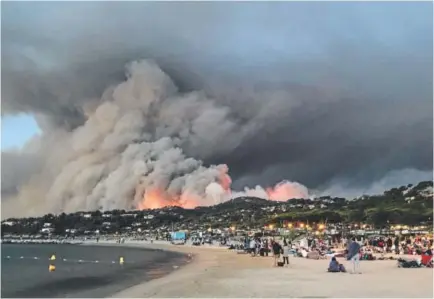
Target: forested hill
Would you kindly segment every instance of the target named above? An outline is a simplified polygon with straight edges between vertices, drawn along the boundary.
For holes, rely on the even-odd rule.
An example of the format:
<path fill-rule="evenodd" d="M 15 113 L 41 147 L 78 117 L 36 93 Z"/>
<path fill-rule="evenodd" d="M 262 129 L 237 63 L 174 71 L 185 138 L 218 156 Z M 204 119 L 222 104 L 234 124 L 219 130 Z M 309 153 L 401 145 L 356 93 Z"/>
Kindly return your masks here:
<path fill-rule="evenodd" d="M 433 181 L 425 181 L 415 185 L 402 186 L 385 191 L 382 195 L 365 196 L 350 200 L 334 197 L 323 197 L 312 199 L 291 199 L 285 202 L 278 202 L 252 197 L 241 197 L 211 207 L 198 207 L 194 209 L 185 209 L 178 207 L 167 207 L 162 209 L 135 211 L 114 210 L 110 211 L 77 212 L 72 214 L 48 215 L 36 218 L 16 219 L 9 219 L 2 222 L 2 233 L 39 233 L 43 227 L 49 227 L 52 232 L 61 234 L 70 229 L 80 232 L 96 230 L 109 233 L 135 230 L 139 229 L 148 230 L 164 227 L 188 228 L 201 226 L 216 227 L 214 228 L 236 226 L 240 229 L 259 228 L 267 224 L 274 224 L 278 226 L 288 221 L 293 222 L 299 221 L 304 222 L 317 223 L 325 221 L 329 223 L 364 223 L 378 227 L 395 224 L 406 225 L 416 225 L 423 224 L 432 226 L 433 204 Z"/>

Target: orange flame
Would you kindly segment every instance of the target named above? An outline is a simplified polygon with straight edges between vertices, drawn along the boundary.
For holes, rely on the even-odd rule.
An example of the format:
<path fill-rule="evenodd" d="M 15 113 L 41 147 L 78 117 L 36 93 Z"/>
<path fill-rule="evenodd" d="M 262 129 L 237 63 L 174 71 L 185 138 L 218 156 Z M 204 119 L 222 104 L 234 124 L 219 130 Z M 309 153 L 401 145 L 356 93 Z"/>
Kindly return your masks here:
<path fill-rule="evenodd" d="M 186 192 L 179 195 L 171 195 L 166 192 L 168 191 L 155 187 L 145 190 L 142 201 L 139 204 L 137 208 L 141 210 L 144 209 L 157 209 L 169 206 L 177 206 L 188 209 L 194 208 L 200 205 L 201 199 L 199 195 Z M 283 182 L 279 183 L 273 187 L 266 188 L 265 191 L 269 200 L 278 201 L 285 201 L 291 198 L 302 198 L 306 196 L 306 192 L 296 187 L 289 182 Z M 228 169 L 226 165 L 222 165 L 220 169 L 221 172 L 216 183 L 218 183 L 227 194 L 231 194 L 231 188 L 232 180 L 228 173 Z"/>
<path fill-rule="evenodd" d="M 139 204 L 137 208 L 140 210 L 147 209 L 157 209 L 170 206 L 177 206 L 188 209 L 191 209 L 199 206 L 200 200 L 196 195 L 190 194 L 187 192 L 185 192 L 179 196 L 173 196 L 169 195 L 166 191 L 156 188 L 153 188 L 146 190 L 143 196 L 143 200 Z"/>
<path fill-rule="evenodd" d="M 138 207 L 140 210 L 145 209 L 156 209 L 164 207 L 173 205 L 168 199 L 167 201 L 167 196 L 164 191 L 156 188 L 152 188 L 154 189 L 150 189 L 146 190 L 143 199 L 140 203 Z"/>

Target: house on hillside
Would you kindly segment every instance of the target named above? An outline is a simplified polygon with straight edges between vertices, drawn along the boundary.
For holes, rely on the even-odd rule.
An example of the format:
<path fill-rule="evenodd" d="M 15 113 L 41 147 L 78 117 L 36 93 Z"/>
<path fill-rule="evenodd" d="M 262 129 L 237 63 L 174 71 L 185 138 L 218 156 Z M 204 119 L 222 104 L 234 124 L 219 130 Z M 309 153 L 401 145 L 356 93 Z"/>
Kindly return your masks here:
<path fill-rule="evenodd" d="M 13 221 L 4 221 L 3 220 L 2 225 L 11 226 L 15 225 L 17 223 Z"/>
<path fill-rule="evenodd" d="M 50 233 L 54 232 L 54 228 L 49 227 L 45 227 L 43 228 L 39 231 L 43 234 L 52 234 Z"/>

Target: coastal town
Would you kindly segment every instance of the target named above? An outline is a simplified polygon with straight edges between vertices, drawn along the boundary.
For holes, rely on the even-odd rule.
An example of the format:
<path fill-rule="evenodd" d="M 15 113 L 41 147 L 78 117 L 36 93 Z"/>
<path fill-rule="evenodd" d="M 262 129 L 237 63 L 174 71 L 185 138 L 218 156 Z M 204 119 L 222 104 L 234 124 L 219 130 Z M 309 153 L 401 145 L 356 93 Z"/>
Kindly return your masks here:
<path fill-rule="evenodd" d="M 17 219 L 12 218 L 2 221 L 2 243 L 21 242 L 78 242 L 82 240 L 162 240 L 171 241 L 173 232 L 183 232 L 189 240 L 201 239 L 201 243 L 217 243 L 226 245 L 235 240 L 240 240 L 246 237 L 284 237 L 290 240 L 302 235 L 327 240 L 331 243 L 336 243 L 349 236 L 355 236 L 366 239 L 377 236 L 400 236 L 404 239 L 419 236 L 432 236 L 433 181 L 425 181 L 415 185 L 402 186 L 385 191 L 382 195 L 366 196 L 350 200 L 328 196 L 310 199 L 293 199 L 283 202 L 272 201 L 251 197 L 241 197 L 215 206 L 186 209 L 178 207 L 168 207 L 160 209 L 125 211 L 121 210 L 84 212 L 54 215 L 50 214 L 39 217 Z"/>

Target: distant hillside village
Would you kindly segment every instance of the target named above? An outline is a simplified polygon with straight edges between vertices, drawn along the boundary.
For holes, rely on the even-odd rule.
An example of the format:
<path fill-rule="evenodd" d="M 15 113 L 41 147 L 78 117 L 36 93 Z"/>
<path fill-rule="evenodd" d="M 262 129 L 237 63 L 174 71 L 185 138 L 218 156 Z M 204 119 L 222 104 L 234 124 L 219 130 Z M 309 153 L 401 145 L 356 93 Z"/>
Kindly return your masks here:
<path fill-rule="evenodd" d="M 371 230 L 373 233 L 386 230 L 412 231 L 423 230 L 432 230 L 433 200 L 433 181 L 425 181 L 415 185 L 403 186 L 386 191 L 382 195 L 366 196 L 350 200 L 330 196 L 313 199 L 291 199 L 285 202 L 278 202 L 252 197 L 242 197 L 210 207 L 198 207 L 194 209 L 185 209 L 178 207 L 169 207 L 151 210 L 129 211 L 120 210 L 83 212 L 55 215 L 49 214 L 42 217 L 18 219 L 12 218 L 2 221 L 1 227 L 2 239 L 13 236 L 35 237 L 54 236 L 68 237 L 106 235 L 132 235 L 145 237 L 150 235 L 163 236 L 172 231 L 208 232 L 217 234 L 243 232 L 271 233 L 281 231 L 299 230 L 313 231 L 317 233 L 330 233 L 344 231 Z"/>

